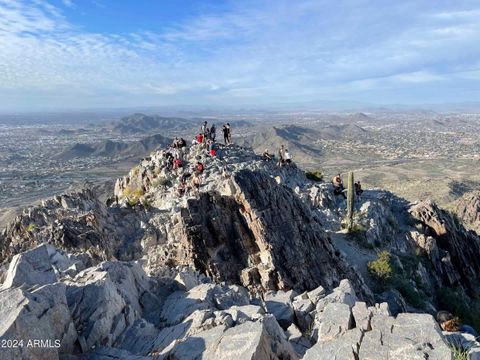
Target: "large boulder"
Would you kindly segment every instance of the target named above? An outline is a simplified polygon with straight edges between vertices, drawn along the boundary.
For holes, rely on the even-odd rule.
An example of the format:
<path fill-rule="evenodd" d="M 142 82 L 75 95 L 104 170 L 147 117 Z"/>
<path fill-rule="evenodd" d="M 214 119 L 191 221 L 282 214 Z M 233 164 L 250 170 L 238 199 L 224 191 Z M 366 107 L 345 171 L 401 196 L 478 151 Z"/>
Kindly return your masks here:
<path fill-rule="evenodd" d="M 29 292 L 21 288 L 11 288 L 0 290 L 0 342 L 6 341 L 9 346 L 3 346 L 0 350 L 0 359 L 5 360 L 27 359 L 38 360 L 51 360 L 58 359 L 61 354 L 68 354 L 74 351 L 77 335 L 67 304 L 65 293 L 65 285 L 57 283 L 43 286 Z"/>
<path fill-rule="evenodd" d="M 57 278 L 51 263 L 50 260 L 46 245 L 41 245 L 33 249 L 20 254 L 15 255 L 12 260 L 8 269 L 3 287 L 6 288 L 20 286 L 24 284 L 27 286 L 43 285 L 57 282 Z"/>
<path fill-rule="evenodd" d="M 124 330 L 142 316 L 144 308 L 141 301 L 149 291 L 149 285 L 141 268 L 136 264 L 117 262 L 105 262 L 96 267 L 81 272 L 72 280 L 67 281 L 67 298 L 69 307 L 79 334 L 79 339 L 83 352 L 95 346 L 111 346 Z M 157 306 L 161 306 L 160 299 Z"/>

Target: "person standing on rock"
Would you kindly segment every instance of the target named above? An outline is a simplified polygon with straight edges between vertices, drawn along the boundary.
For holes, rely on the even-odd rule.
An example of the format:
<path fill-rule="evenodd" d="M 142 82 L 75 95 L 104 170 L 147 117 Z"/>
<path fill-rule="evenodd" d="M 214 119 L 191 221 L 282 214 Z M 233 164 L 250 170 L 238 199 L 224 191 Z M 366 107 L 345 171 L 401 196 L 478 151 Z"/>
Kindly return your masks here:
<path fill-rule="evenodd" d="M 203 134 L 204 138 L 207 132 L 208 126 L 208 122 L 206 121 L 205 120 L 201 127 L 201 134 Z"/>
<path fill-rule="evenodd" d="M 229 144 L 229 137 L 228 132 L 229 134 L 229 130 L 226 125 L 227 124 L 224 124 L 222 130 L 224 138 L 224 144 L 227 145 Z"/>
<path fill-rule="evenodd" d="M 278 154 L 279 156 L 279 160 L 277 165 L 281 167 L 284 165 L 285 159 L 285 148 L 283 144 L 282 144 L 279 150 Z"/>
<path fill-rule="evenodd" d="M 211 128 L 210 129 L 210 137 L 213 142 L 215 142 L 216 134 L 216 129 L 215 124 L 212 124 Z"/>
<path fill-rule="evenodd" d="M 231 144 L 232 144 L 232 129 L 229 123 L 226 124 L 228 131 L 228 143 Z"/>

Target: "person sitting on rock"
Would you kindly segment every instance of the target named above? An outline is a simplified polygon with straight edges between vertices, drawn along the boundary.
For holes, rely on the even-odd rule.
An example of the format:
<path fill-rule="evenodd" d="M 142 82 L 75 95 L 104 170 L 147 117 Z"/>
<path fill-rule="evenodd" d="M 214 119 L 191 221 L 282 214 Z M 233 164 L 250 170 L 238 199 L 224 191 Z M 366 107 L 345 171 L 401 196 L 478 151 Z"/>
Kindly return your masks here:
<path fill-rule="evenodd" d="M 197 162 L 196 167 L 196 172 L 200 174 L 202 174 L 204 170 L 204 166 L 201 162 Z"/>
<path fill-rule="evenodd" d="M 192 185 L 192 187 L 198 194 L 201 183 L 201 180 L 198 172 L 195 172 L 192 177 L 191 181 Z"/>
<path fill-rule="evenodd" d="M 186 183 L 185 181 L 181 181 L 177 189 L 177 193 L 179 197 L 181 197 L 185 194 L 187 187 Z"/>
<path fill-rule="evenodd" d="M 334 194 L 337 195 L 342 195 L 346 200 L 346 196 L 344 192 L 345 188 L 344 190 L 343 182 L 341 178 L 341 174 L 337 174 L 332 180 L 332 182 L 334 189 Z"/>
<path fill-rule="evenodd" d="M 471 326 L 467 325 L 461 324 L 459 318 L 450 313 L 446 311 L 439 311 L 437 314 L 437 319 L 443 331 L 452 332 L 460 332 L 467 333 L 476 337 L 480 336 Z"/>
<path fill-rule="evenodd" d="M 362 195 L 363 191 L 360 181 L 358 181 L 354 183 L 354 187 L 356 196 L 359 197 Z"/>
<path fill-rule="evenodd" d="M 176 170 L 182 167 L 183 165 L 182 160 L 180 159 L 175 159 L 173 162 L 173 170 Z"/>
<path fill-rule="evenodd" d="M 202 144 L 204 139 L 204 135 L 200 133 L 200 134 L 197 135 L 196 139 L 198 144 Z"/>
<path fill-rule="evenodd" d="M 178 137 L 175 137 L 171 145 L 170 146 L 170 147 L 175 148 L 179 147 L 178 146 L 178 144 L 179 140 Z"/>
<path fill-rule="evenodd" d="M 179 148 L 183 148 L 187 146 L 186 140 L 184 138 L 180 138 L 178 142 L 178 146 Z"/>
<path fill-rule="evenodd" d="M 268 149 L 265 149 L 265 150 L 262 155 L 263 160 L 268 161 L 272 161 L 274 156 L 273 154 L 269 154 Z"/>
<path fill-rule="evenodd" d="M 209 154 L 211 157 L 215 157 L 217 153 L 216 152 L 215 148 L 212 148 L 209 153 Z"/>

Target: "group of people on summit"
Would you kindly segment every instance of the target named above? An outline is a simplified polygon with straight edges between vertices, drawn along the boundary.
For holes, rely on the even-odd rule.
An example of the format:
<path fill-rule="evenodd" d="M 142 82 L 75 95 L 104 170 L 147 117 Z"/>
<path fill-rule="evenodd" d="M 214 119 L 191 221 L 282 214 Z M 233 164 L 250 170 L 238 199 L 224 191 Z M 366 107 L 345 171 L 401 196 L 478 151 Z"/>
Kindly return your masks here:
<path fill-rule="evenodd" d="M 177 172 L 182 168 L 182 173 L 177 191 L 179 196 L 183 196 L 187 191 L 192 190 L 198 192 L 201 185 L 201 176 L 205 168 L 204 164 L 199 161 L 188 169 L 185 158 L 185 150 L 187 143 L 182 137 L 175 137 L 168 151 L 164 155 L 166 162 L 166 167 L 171 170 L 173 174 L 177 175 Z M 220 149 L 216 140 L 216 134 L 217 130 L 215 124 L 209 126 L 207 121 L 203 121 L 200 131 L 192 140 L 192 146 L 197 146 L 204 149 L 209 157 L 220 157 Z M 277 166 L 282 167 L 292 164 L 292 158 L 287 148 L 282 144 L 278 151 L 278 155 Z M 332 180 L 334 194 L 346 198 L 346 191 L 340 174 L 337 174 Z M 224 145 L 228 146 L 232 144 L 232 128 L 230 123 L 225 123 L 222 128 Z M 262 155 L 263 161 L 275 161 L 275 154 L 271 153 L 266 148 Z M 360 181 L 356 181 L 354 184 L 355 195 L 359 197 L 363 192 Z M 226 164 L 223 163 L 222 177 L 228 177 L 229 175 Z"/>

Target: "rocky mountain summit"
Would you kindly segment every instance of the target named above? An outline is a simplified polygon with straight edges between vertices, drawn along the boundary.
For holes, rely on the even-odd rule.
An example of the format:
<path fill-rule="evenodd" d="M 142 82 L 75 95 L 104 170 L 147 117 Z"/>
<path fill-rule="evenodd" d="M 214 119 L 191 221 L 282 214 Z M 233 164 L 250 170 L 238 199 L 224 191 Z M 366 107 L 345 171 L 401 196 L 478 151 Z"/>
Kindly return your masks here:
<path fill-rule="evenodd" d="M 439 288 L 454 288 L 470 302 L 478 288 L 480 240 L 474 232 L 466 230 L 453 216 L 430 202 L 411 204 L 384 190 L 368 190 L 356 201 L 355 232 L 347 234 L 341 227 L 345 214 L 345 204 L 341 197 L 335 197 L 330 184 L 308 180 L 304 172 L 293 164 L 283 167 L 262 159 L 250 150 L 234 146 L 220 147 L 216 157 L 210 157 L 201 145 L 188 148 L 156 151 L 116 182 L 113 196 L 104 204 L 91 188 L 55 197 L 24 211 L 0 235 L 0 339 L 13 346 L 0 348 L 1 359 L 302 359 L 452 359 L 451 346 L 465 337 L 460 333 L 443 333 L 432 316 L 442 306 Z M 380 250 L 389 252 L 388 273 L 383 279 L 373 264 Z M 182 159 L 182 166 L 173 170 L 168 167 L 168 152 Z M 191 181 L 198 162 L 203 163 L 198 190 Z M 478 343 L 472 341 L 469 346 L 473 360 Z M 402 286 L 393 286 L 400 277 Z"/>

